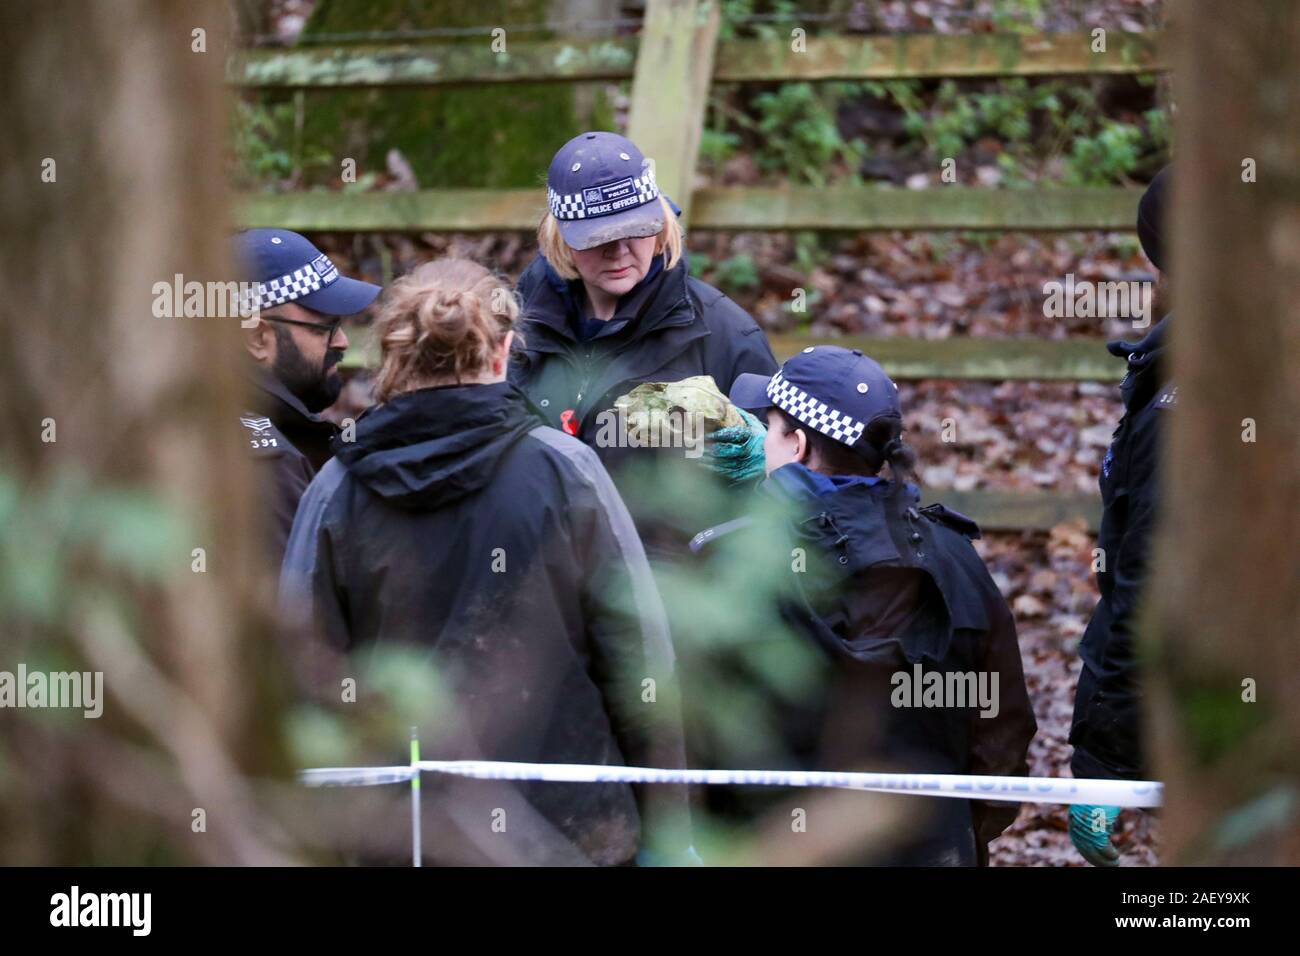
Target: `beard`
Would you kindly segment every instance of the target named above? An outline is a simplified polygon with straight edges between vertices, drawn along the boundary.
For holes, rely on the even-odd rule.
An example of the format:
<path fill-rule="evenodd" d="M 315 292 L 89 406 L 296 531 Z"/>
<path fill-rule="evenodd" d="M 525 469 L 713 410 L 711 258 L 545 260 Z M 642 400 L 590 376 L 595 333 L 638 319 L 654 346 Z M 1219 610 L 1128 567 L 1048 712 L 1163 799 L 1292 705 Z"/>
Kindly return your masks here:
<path fill-rule="evenodd" d="M 274 376 L 313 414 L 323 411 L 336 401 L 344 384 L 336 366 L 345 353 L 337 348 L 328 350 L 319 366 L 305 357 L 288 331 L 280 326 L 276 326 L 277 354 L 271 370 Z"/>

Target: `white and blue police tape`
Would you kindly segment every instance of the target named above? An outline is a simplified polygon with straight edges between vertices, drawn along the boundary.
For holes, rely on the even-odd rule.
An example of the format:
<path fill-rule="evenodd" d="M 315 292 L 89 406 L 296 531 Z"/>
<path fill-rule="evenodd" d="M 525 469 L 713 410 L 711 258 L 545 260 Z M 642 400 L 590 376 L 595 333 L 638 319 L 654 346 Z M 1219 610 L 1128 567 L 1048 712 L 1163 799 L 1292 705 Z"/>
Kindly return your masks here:
<path fill-rule="evenodd" d="M 318 787 L 343 786 L 367 786 L 409 782 L 419 774 L 414 766 L 392 766 L 388 767 L 347 768 L 324 768 L 303 770 L 299 774 L 299 781 L 307 786 Z"/>
<path fill-rule="evenodd" d="M 993 801 L 1062 804 L 1095 804 L 1134 808 L 1161 807 L 1163 786 L 1160 782 L 1014 776 L 818 771 L 670 769 L 571 764 L 529 763 L 486 761 L 422 761 L 410 767 L 334 768 L 302 771 L 300 781 L 311 786 L 360 786 L 409 781 L 416 770 L 480 779 L 588 783 L 648 783 L 840 788 L 879 792 Z"/>

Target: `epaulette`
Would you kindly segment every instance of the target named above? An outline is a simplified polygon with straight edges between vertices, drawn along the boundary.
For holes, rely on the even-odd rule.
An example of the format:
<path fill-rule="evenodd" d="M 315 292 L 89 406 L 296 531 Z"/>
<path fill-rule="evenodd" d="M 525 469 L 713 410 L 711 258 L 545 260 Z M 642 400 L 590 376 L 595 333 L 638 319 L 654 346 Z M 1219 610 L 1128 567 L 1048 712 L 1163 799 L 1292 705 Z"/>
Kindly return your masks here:
<path fill-rule="evenodd" d="M 277 457 L 284 453 L 284 440 L 269 418 L 244 413 L 240 415 L 240 422 L 247 430 L 246 436 L 252 455 L 257 458 Z"/>
<path fill-rule="evenodd" d="M 939 503 L 920 508 L 918 512 L 931 520 L 944 525 L 973 540 L 981 538 L 981 532 L 977 523 L 968 517 Z"/>

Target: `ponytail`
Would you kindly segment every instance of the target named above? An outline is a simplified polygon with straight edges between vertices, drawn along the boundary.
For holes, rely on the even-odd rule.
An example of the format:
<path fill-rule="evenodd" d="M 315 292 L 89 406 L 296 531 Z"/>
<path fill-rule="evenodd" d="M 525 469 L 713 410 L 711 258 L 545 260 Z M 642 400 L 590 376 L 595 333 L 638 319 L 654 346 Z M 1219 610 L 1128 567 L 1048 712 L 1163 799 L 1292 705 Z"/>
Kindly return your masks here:
<path fill-rule="evenodd" d="M 894 437 L 887 442 L 882 450 L 882 456 L 889 466 L 891 479 L 894 486 L 890 493 L 896 495 L 901 494 L 909 481 L 916 483 L 916 472 L 917 458 L 912 448 L 902 441 L 900 437 Z"/>
<path fill-rule="evenodd" d="M 872 421 L 859 441 L 859 445 L 863 445 L 862 454 L 877 472 L 884 464 L 888 464 L 893 485 L 892 494 L 901 494 L 908 481 L 915 483 L 917 458 L 913 450 L 902 439 L 902 420 L 895 417 L 882 417 Z"/>
<path fill-rule="evenodd" d="M 902 420 L 896 417 L 881 417 L 872 421 L 854 445 L 850 446 L 836 440 L 804 424 L 778 408 L 787 432 L 800 428 L 804 431 L 808 444 L 818 463 L 818 470 L 831 474 L 875 476 L 885 464 L 889 465 L 891 479 L 895 487 L 890 493 L 900 493 L 908 481 L 916 483 L 916 456 L 913 450 L 901 440 Z"/>

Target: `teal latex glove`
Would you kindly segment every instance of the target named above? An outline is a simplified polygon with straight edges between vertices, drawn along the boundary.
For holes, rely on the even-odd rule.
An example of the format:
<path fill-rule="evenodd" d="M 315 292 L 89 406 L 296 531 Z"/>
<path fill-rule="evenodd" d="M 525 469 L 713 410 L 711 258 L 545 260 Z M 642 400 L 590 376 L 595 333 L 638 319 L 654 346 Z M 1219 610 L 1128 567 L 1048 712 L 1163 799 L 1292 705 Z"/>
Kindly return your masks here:
<path fill-rule="evenodd" d="M 1084 859 L 1095 866 L 1118 866 L 1119 854 L 1109 839 L 1115 828 L 1121 808 L 1113 806 L 1080 804 L 1069 806 L 1069 834 L 1074 845 Z"/>
<path fill-rule="evenodd" d="M 738 483 L 761 476 L 764 472 L 765 461 L 763 448 L 767 430 L 754 415 L 742 409 L 737 409 L 746 422 L 744 426 L 737 425 L 718 429 L 706 436 L 706 452 L 704 459 L 706 466 L 727 478 L 733 483 Z"/>

